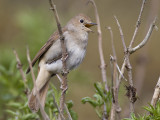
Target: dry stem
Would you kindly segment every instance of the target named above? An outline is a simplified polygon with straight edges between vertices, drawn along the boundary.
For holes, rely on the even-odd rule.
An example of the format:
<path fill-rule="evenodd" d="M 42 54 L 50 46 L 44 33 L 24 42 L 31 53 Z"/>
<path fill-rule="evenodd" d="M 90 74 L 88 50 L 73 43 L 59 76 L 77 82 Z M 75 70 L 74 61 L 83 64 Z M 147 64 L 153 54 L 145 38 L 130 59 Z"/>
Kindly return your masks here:
<path fill-rule="evenodd" d="M 63 71 L 63 75 L 62 73 L 63 79 L 61 83 L 61 87 L 62 91 L 60 101 L 60 110 L 62 114 L 64 110 L 65 99 L 65 95 L 67 88 L 67 75 L 68 73 L 66 65 L 67 52 L 65 43 L 65 39 L 63 35 L 62 29 L 58 15 L 56 8 L 56 7 L 53 2 L 54 1 L 50 0 L 49 1 L 51 8 L 50 8 L 53 12 L 55 17 L 58 29 L 60 37 L 61 44 L 62 50 L 62 55 Z"/>
<path fill-rule="evenodd" d="M 141 22 L 141 18 L 144 8 L 144 7 L 146 0 L 143 0 L 143 1 L 139 15 L 138 19 L 136 23 L 136 27 L 131 41 L 129 47 L 130 48 L 131 48 L 134 42 L 139 29 Z"/>
<path fill-rule="evenodd" d="M 113 95 L 113 97 L 114 98 L 112 104 L 111 120 L 115 120 L 116 118 L 115 111 L 117 114 L 117 116 L 118 120 L 120 119 L 120 113 L 121 109 L 119 108 L 118 97 L 118 91 L 117 87 L 118 83 L 118 79 L 117 66 L 117 60 L 114 44 L 113 37 L 113 33 L 111 27 L 108 27 L 109 32 L 110 30 L 111 37 L 111 41 L 112 45 L 111 43 L 112 47 L 113 57 L 111 55 L 111 62 L 113 62 L 112 78 L 113 83 L 112 81 L 113 87 L 113 92 L 111 93 L 115 93 Z"/>
<path fill-rule="evenodd" d="M 127 49 L 124 38 L 123 32 L 120 24 L 116 16 L 114 16 L 115 19 L 117 23 L 117 25 L 119 29 L 122 42 L 124 50 L 124 54 L 127 50 Z M 119 76 L 117 87 L 117 88 L 119 92 L 119 86 L 120 88 L 121 79 L 123 78 L 124 70 L 125 72 L 126 61 L 124 60 L 120 73 L 121 73 Z"/>
<path fill-rule="evenodd" d="M 156 18 L 155 18 L 153 22 L 152 22 L 148 31 L 143 41 L 138 45 L 130 50 L 130 54 L 134 53 L 136 51 L 144 46 L 148 41 L 150 37 L 155 26 Z"/>
<path fill-rule="evenodd" d="M 129 59 L 131 54 L 137 50 L 143 47 L 147 42 L 152 32 L 155 25 L 154 26 L 155 22 L 155 19 L 151 25 L 150 29 L 148 31 L 147 35 L 146 35 L 144 40 L 137 46 L 134 48 L 132 48 L 132 46 L 134 42 L 138 31 L 140 26 L 142 13 L 143 13 L 144 7 L 146 0 L 143 0 L 140 12 L 138 18 L 137 22 L 136 23 L 136 27 L 131 41 L 128 48 L 126 46 L 124 41 L 124 37 L 123 34 L 122 29 L 117 18 L 115 16 L 116 22 L 117 20 L 117 25 L 118 25 L 122 41 L 125 53 L 124 57 L 124 61 L 121 69 L 121 73 L 124 74 L 124 69 L 126 68 L 128 72 L 128 74 L 129 86 L 127 88 L 128 96 L 130 100 L 130 113 L 133 113 L 134 111 L 134 103 L 136 100 L 136 90 L 133 86 L 132 73 L 132 67 L 130 63 L 130 59 Z M 119 78 L 118 88 L 119 90 L 119 86 L 121 81 L 122 75 L 120 75 Z"/>
<path fill-rule="evenodd" d="M 96 20 L 97 24 L 98 39 L 98 46 L 100 58 L 101 63 L 100 67 L 102 76 L 102 80 L 105 85 L 105 90 L 108 92 L 109 91 L 107 83 L 106 68 L 106 64 L 105 64 L 103 51 L 102 44 L 102 34 L 101 29 L 99 16 L 96 4 L 95 4 L 94 0 L 90 0 L 88 1 L 92 3 L 94 7 Z M 105 120 L 106 120 L 108 115 L 107 114 L 106 109 L 107 111 L 106 106 L 106 105 L 104 102 L 104 114 L 102 119 Z"/>
<path fill-rule="evenodd" d="M 54 94 L 52 94 L 53 98 L 53 100 L 54 104 L 58 111 L 62 119 L 65 120 L 64 116 L 63 115 L 60 110 L 60 108 L 59 108 L 57 103 L 56 102 Z"/>
<path fill-rule="evenodd" d="M 97 8 L 95 3 L 94 0 L 90 0 L 89 2 L 91 2 L 93 4 L 95 12 L 96 19 L 97 25 L 98 39 L 98 45 L 100 58 L 101 64 L 100 68 L 101 68 L 102 79 L 105 84 L 105 88 L 108 92 L 109 91 L 107 83 L 106 69 L 106 65 L 104 60 L 104 56 L 102 46 L 102 34 L 101 29 L 99 16 Z"/>
<path fill-rule="evenodd" d="M 27 96 L 28 99 L 29 97 L 30 89 L 29 88 L 26 82 L 27 82 L 26 77 L 22 69 L 22 65 L 17 53 L 15 49 L 13 49 L 13 51 L 15 55 L 17 63 L 17 70 L 18 68 L 22 77 L 24 86 L 25 88 L 25 92 Z"/>
<path fill-rule="evenodd" d="M 156 85 L 154 93 L 151 101 L 151 105 L 155 107 L 158 100 L 160 96 L 160 76 L 159 79 Z"/>
<path fill-rule="evenodd" d="M 124 51 L 124 53 L 127 49 L 124 38 L 123 32 L 120 24 L 116 16 L 114 16 L 115 19 L 117 23 L 119 29 L 122 42 L 123 43 Z"/>
<path fill-rule="evenodd" d="M 72 119 L 71 115 L 68 109 L 66 104 L 65 103 L 65 107 L 69 120 L 73 120 Z"/>

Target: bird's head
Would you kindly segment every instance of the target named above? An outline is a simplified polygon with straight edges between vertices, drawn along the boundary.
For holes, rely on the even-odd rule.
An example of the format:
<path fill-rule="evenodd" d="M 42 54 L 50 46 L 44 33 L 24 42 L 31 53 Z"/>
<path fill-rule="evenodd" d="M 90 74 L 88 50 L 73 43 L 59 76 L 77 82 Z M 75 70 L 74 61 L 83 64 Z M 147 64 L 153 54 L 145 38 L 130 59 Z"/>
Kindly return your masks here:
<path fill-rule="evenodd" d="M 76 31 L 81 32 L 82 31 L 86 32 L 90 32 L 93 31 L 89 28 L 91 27 L 98 24 L 94 23 L 93 23 L 89 17 L 83 14 L 80 14 L 76 16 L 69 21 L 67 25 L 67 28 L 72 31 Z"/>

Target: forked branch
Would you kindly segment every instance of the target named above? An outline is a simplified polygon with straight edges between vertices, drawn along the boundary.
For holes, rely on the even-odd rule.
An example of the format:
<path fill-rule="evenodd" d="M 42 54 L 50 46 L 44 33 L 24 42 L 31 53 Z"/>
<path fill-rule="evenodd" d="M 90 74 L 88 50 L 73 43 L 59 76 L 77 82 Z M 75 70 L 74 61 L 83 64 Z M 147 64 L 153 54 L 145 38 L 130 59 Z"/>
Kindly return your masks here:
<path fill-rule="evenodd" d="M 148 41 L 151 35 L 153 30 L 155 27 L 156 17 L 153 22 L 152 22 L 148 31 L 143 41 L 138 45 L 130 50 L 130 54 L 134 53 L 136 51 L 144 46 Z"/>
<path fill-rule="evenodd" d="M 144 8 L 146 1 L 147 0 L 143 0 L 140 12 L 138 18 L 137 23 L 136 21 L 136 26 L 132 39 L 130 43 L 129 48 L 131 48 L 134 42 L 139 29 L 141 22 L 141 18 Z"/>

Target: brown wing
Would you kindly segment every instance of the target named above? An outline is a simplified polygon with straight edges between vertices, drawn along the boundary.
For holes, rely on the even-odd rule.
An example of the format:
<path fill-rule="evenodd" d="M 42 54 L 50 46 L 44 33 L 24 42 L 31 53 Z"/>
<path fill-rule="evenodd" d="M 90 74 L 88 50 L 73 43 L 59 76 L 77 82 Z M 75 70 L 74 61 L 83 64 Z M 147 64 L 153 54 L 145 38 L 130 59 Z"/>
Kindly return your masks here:
<path fill-rule="evenodd" d="M 57 30 L 50 38 L 46 43 L 43 47 L 42 45 L 42 47 L 39 51 L 34 58 L 31 63 L 32 63 L 32 68 L 34 66 L 37 61 L 38 60 L 45 54 L 52 45 L 52 43 L 53 45 L 55 41 L 58 40 L 59 36 L 59 34 Z M 30 68 L 29 66 L 26 72 L 26 74 L 30 72 Z M 64 32 L 67 30 L 63 28 L 62 31 Z"/>

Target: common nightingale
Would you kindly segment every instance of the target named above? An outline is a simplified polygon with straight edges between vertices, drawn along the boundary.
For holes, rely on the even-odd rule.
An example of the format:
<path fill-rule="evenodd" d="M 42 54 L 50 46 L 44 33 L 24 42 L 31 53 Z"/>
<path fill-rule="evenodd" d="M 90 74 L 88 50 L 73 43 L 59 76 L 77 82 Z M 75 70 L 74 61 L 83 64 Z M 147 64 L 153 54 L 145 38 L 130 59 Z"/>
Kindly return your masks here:
<path fill-rule="evenodd" d="M 38 74 L 36 80 L 36 86 L 37 90 L 36 91 L 35 87 L 33 88 L 29 99 L 28 105 L 31 110 L 37 112 L 39 109 L 39 105 L 35 95 L 38 94 L 35 92 L 39 91 L 40 101 L 43 108 L 45 106 L 45 102 L 46 96 L 48 90 L 50 78 L 55 75 L 62 72 L 63 71 L 62 54 L 61 44 L 58 31 L 57 31 L 53 33 L 53 34 L 43 47 L 40 50 L 36 55 L 32 61 L 32 65 L 33 67 L 38 60 L 39 60 L 38 67 Z M 88 41 L 88 33 L 92 31 L 89 27 L 96 25 L 95 23 L 92 23 L 89 17 L 83 14 L 79 14 L 71 19 L 64 28 L 62 28 L 63 33 L 65 40 L 66 47 L 68 55 L 68 56 L 66 60 L 66 66 L 68 70 L 71 70 L 77 67 L 82 61 L 86 53 L 86 49 Z M 31 68 L 28 68 L 26 73 L 29 73 L 30 69 Z"/>

